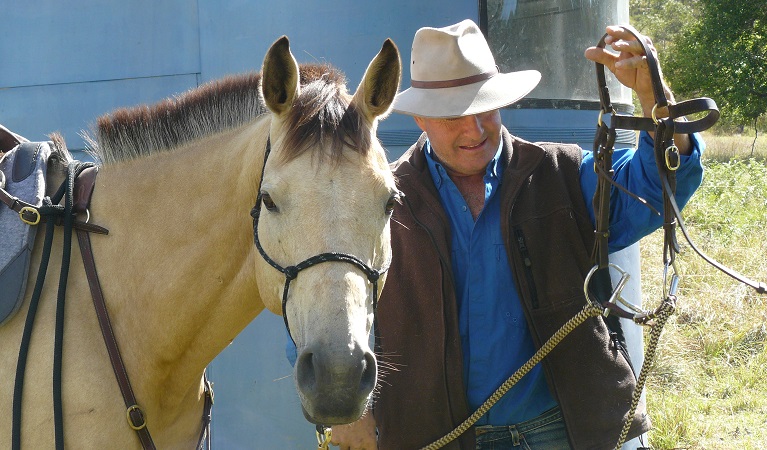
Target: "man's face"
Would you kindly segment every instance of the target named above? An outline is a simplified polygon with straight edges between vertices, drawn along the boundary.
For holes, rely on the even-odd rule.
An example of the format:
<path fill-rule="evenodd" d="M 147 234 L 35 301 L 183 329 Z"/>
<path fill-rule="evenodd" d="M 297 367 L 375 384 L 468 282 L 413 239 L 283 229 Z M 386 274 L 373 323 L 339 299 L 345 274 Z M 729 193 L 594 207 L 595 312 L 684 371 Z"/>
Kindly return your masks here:
<path fill-rule="evenodd" d="M 499 147 L 501 136 L 500 132 L 502 124 L 499 109 L 479 114 L 455 118 L 439 119 L 420 117 L 415 117 L 415 121 L 421 129 L 426 132 L 438 160 L 442 162 L 450 175 L 466 176 L 484 174 L 489 161 L 493 158 Z"/>

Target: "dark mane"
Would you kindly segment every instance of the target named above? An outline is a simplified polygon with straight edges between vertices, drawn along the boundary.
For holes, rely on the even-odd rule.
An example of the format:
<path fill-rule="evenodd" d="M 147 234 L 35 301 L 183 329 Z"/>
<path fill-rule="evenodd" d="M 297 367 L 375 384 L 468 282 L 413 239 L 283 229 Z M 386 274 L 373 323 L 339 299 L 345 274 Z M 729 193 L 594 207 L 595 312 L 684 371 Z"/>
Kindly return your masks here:
<path fill-rule="evenodd" d="M 155 104 L 119 109 L 98 119 L 94 137 L 87 136 L 93 153 L 104 163 L 128 160 L 175 148 L 193 140 L 245 124 L 268 112 L 259 93 L 260 73 L 231 76 L 204 85 Z M 300 67 L 301 92 L 286 120 L 287 134 L 283 158 L 291 159 L 321 143 L 329 143 L 332 157 L 338 158 L 345 144 L 359 151 L 366 151 L 370 145 L 370 135 L 365 132 L 364 119 L 354 108 L 349 108 L 350 97 L 346 90 L 345 75 L 327 64 L 307 64 Z"/>

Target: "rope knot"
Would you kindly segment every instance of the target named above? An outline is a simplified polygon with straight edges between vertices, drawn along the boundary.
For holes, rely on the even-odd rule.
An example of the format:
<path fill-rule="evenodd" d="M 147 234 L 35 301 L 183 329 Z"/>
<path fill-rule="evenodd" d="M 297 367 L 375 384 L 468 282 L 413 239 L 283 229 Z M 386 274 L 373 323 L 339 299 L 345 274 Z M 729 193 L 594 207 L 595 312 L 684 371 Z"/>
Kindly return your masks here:
<path fill-rule="evenodd" d="M 288 281 L 292 280 L 296 278 L 299 272 L 299 270 L 297 266 L 289 266 L 284 268 L 284 273 Z"/>
<path fill-rule="evenodd" d="M 370 269 L 369 273 L 368 274 L 368 279 L 371 283 L 375 283 L 379 280 L 381 273 L 378 271 L 374 269 Z"/>

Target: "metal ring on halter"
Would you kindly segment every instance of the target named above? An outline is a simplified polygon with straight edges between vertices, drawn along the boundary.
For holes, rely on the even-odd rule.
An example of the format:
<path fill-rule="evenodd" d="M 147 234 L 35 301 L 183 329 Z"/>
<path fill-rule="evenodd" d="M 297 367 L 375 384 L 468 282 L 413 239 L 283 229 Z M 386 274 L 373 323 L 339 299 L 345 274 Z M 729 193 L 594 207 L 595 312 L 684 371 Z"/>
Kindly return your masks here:
<path fill-rule="evenodd" d="M 332 427 L 326 427 L 322 425 L 316 425 L 316 435 L 318 443 L 318 449 L 327 449 L 331 442 L 332 434 Z"/>

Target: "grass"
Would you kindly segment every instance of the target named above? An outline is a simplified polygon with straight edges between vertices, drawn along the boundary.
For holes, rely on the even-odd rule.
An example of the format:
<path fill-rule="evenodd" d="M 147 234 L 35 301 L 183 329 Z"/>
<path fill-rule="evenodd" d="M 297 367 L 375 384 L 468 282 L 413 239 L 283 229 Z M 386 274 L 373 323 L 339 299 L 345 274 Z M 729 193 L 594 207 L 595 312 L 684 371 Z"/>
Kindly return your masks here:
<path fill-rule="evenodd" d="M 698 256 L 678 233 L 682 251 L 678 259 L 680 282 L 676 312 L 663 331 L 654 368 L 647 385 L 648 407 L 655 429 L 649 434 L 651 447 L 658 449 L 767 449 L 767 297 L 721 273 Z M 703 184 L 682 213 L 694 244 L 708 255 L 754 280 L 767 283 L 767 138 L 759 138 L 753 159 L 750 155 L 753 137 L 705 136 L 708 147 L 704 156 L 706 172 Z M 645 305 L 657 305 L 662 295 L 662 235 L 657 231 L 641 243 L 643 299 Z"/>

